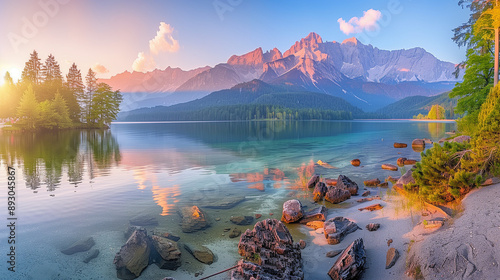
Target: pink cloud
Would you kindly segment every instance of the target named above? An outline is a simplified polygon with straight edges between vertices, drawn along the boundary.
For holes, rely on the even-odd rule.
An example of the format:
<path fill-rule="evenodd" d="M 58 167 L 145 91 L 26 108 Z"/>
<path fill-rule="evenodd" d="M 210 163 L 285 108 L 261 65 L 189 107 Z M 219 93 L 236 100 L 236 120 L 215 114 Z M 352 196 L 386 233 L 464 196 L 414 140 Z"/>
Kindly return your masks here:
<path fill-rule="evenodd" d="M 399 71 L 404 72 L 409 72 L 410 70 L 406 68 L 402 68 L 400 69 L 399 70 Z"/>
<path fill-rule="evenodd" d="M 367 10 L 369 11 L 364 11 L 362 18 L 354 17 L 350 19 L 347 23 L 343 18 L 339 18 L 338 21 L 341 31 L 347 35 L 354 33 L 360 33 L 364 31 L 364 30 L 371 31 L 378 27 L 377 21 L 381 19 L 382 15 L 380 11 L 372 9 Z"/>
<path fill-rule="evenodd" d="M 144 53 L 143 52 L 139 52 L 137 57 L 133 63 L 132 67 L 134 71 L 141 72 L 145 72 L 150 71 L 156 68 L 156 64 L 152 56 Z"/>
<path fill-rule="evenodd" d="M 96 73 L 103 74 L 108 73 L 109 71 L 105 66 L 99 63 L 96 63 L 92 68 L 92 70 L 96 72 Z"/>
<path fill-rule="evenodd" d="M 153 39 L 149 41 L 150 52 L 156 55 L 161 52 L 174 52 L 178 51 L 179 47 L 178 41 L 173 38 L 172 34 L 174 30 L 170 25 L 165 23 L 166 22 L 161 22 L 159 28 L 156 35 Z"/>

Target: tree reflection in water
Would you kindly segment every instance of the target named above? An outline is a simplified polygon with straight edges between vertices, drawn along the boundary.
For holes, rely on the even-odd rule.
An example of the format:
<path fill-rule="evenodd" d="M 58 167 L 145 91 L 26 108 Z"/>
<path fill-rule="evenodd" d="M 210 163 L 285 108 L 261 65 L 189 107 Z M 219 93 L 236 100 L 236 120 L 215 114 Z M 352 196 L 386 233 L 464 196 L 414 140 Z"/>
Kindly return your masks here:
<path fill-rule="evenodd" d="M 90 179 L 109 174 L 109 169 L 120 162 L 121 157 L 119 146 L 115 138 L 109 130 L 67 130 L 65 131 L 39 132 L 0 132 L 0 157 L 3 162 L 9 164 L 18 163 L 22 168 L 27 187 L 35 191 L 43 187 L 52 192 L 57 189 L 61 182 L 63 174 L 67 174 L 67 180 L 76 187 L 82 182 L 84 172 L 88 172 Z"/>

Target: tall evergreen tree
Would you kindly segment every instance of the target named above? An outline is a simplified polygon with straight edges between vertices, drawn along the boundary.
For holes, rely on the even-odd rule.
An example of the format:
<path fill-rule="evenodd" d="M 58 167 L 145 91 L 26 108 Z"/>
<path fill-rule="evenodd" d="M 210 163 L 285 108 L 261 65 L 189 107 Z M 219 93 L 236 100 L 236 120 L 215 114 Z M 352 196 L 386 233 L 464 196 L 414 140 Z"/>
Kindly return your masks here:
<path fill-rule="evenodd" d="M 34 49 L 33 53 L 30 54 L 30 58 L 28 62 L 27 61 L 23 70 L 21 79 L 24 83 L 28 84 L 37 85 L 41 83 L 41 67 L 42 65 L 38 56 L 38 54 Z"/>
<path fill-rule="evenodd" d="M 24 125 L 28 129 L 35 129 L 35 125 L 39 115 L 39 110 L 38 105 L 34 91 L 32 85 L 29 85 L 27 89 L 24 93 L 21 99 L 20 104 L 17 110 L 17 115 L 20 119 L 20 123 Z"/>
<path fill-rule="evenodd" d="M 63 80 L 59 64 L 57 62 L 52 54 L 50 54 L 42 67 L 41 74 L 43 80 L 46 85 L 51 86 L 58 86 L 62 85 Z"/>
<path fill-rule="evenodd" d="M 91 118 L 90 116 L 92 108 L 93 102 L 93 96 L 95 93 L 97 89 L 97 81 L 96 74 L 90 67 L 89 69 L 86 78 L 86 87 L 84 99 L 84 106 L 85 106 L 84 110 L 86 115 L 85 118 L 87 123 L 90 124 L 91 122 Z"/>
<path fill-rule="evenodd" d="M 93 97 L 91 109 L 90 114 L 90 123 L 99 127 L 108 126 L 114 120 L 115 120 L 119 111 L 119 107 L 122 100 L 122 97 L 119 91 L 112 91 L 111 87 L 104 83 L 99 83 L 97 88 Z"/>
<path fill-rule="evenodd" d="M 85 106 L 85 100 L 84 96 L 85 88 L 82 78 L 82 74 L 75 63 L 73 63 L 69 70 L 68 74 L 66 76 L 66 84 L 69 92 L 62 92 L 62 94 L 67 103 L 68 107 L 70 111 L 70 117 L 74 122 L 78 122 L 82 120 L 82 115 L 81 117 L 82 110 Z"/>

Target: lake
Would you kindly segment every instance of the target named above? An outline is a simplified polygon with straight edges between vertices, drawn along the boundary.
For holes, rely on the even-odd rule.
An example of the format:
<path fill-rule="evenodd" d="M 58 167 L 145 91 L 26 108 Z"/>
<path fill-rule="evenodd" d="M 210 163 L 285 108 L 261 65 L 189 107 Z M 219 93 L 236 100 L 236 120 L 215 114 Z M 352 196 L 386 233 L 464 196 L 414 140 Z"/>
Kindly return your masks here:
<path fill-rule="evenodd" d="M 167 275 L 179 279 L 192 279 L 196 272 L 207 275 L 232 266 L 238 260 L 237 245 L 239 238 L 230 239 L 224 229 L 237 227 L 243 230 L 253 226 L 234 226 L 229 222 L 230 216 L 262 214 L 262 218 L 281 218 L 282 202 L 296 197 L 309 207 L 313 207 L 311 191 L 303 186 L 313 172 L 332 179 L 345 174 L 361 186 L 366 179 L 400 176 L 401 172 L 382 170 L 379 166 L 384 163 L 395 163 L 399 156 L 419 160 L 421 154 L 412 150 L 411 141 L 416 138 L 428 138 L 436 142 L 457 127 L 454 122 L 376 121 L 306 121 L 298 122 L 256 121 L 252 122 L 172 122 L 150 123 L 113 123 L 108 131 L 64 131 L 45 133 L 20 133 L 0 132 L 0 184 L 4 190 L 0 195 L 4 206 L 3 213 L 7 214 L 7 167 L 14 167 L 16 171 L 16 273 L 7 279 L 116 279 L 116 272 L 113 262 L 114 255 L 126 241 L 124 234 L 132 218 L 142 215 L 155 217 L 159 224 L 155 230 L 171 233 L 180 237 L 180 241 L 205 245 L 217 255 L 217 261 L 211 266 L 201 264 L 183 249 L 182 254 L 182 266 L 175 271 L 162 270 L 151 264 L 143 273 L 139 279 L 161 279 Z M 194 233 L 183 233 L 179 225 L 181 220 L 177 212 L 178 207 L 198 205 L 206 212 L 211 222 L 211 227 Z M 86 254 L 63 255 L 60 251 L 77 240 L 93 236 L 100 255 L 87 264 L 82 262 Z M 245 200 L 230 209 L 210 209 L 201 207 L 207 203 L 234 196 L 244 196 Z M 2 265 L 5 272 L 8 249 L 7 232 L 2 230 Z M 295 241 L 306 237 L 297 225 L 289 225 Z M 393 142 L 407 143 L 410 147 L 403 149 L 393 149 Z M 361 159 L 361 167 L 353 167 L 349 161 L 355 158 Z M 349 203 L 337 205 L 326 203 L 327 208 L 349 207 Z M 333 169 L 317 165 L 318 160 L 328 163 Z M 378 189 L 381 194 L 387 189 Z"/>

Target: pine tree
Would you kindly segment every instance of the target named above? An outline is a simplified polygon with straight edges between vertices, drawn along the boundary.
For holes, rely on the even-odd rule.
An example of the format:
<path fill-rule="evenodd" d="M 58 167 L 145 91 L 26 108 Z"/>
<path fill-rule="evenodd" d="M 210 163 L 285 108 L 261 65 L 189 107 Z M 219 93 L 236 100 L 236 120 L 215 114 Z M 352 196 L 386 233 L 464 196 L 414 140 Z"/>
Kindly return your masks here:
<path fill-rule="evenodd" d="M 119 111 L 119 107 L 122 100 L 122 97 L 119 91 L 112 91 L 111 87 L 104 83 L 99 83 L 98 88 L 97 88 L 93 97 L 91 109 L 90 114 L 90 123 L 99 127 L 109 126 L 112 121 L 115 120 Z"/>
<path fill-rule="evenodd" d="M 67 103 L 68 107 L 70 110 L 70 116 L 72 120 L 76 122 L 84 120 L 81 115 L 82 110 L 85 106 L 85 99 L 84 92 L 85 88 L 83 83 L 82 76 L 80 71 L 75 63 L 73 63 L 69 70 L 68 74 L 66 76 L 66 84 L 69 92 L 63 92 L 63 96 Z"/>
<path fill-rule="evenodd" d="M 53 112 L 57 114 L 57 127 L 60 128 L 66 128 L 71 127 L 72 123 L 70 117 L 68 106 L 67 107 L 66 102 L 59 93 L 60 92 L 57 92 L 54 99 L 52 103 L 52 108 Z"/>
<path fill-rule="evenodd" d="M 86 115 L 85 117 L 87 124 L 91 125 L 91 117 L 90 117 L 92 109 L 93 101 L 93 94 L 94 96 L 96 89 L 97 91 L 97 80 L 95 72 L 91 69 L 89 67 L 88 73 L 86 77 L 86 87 L 84 99 L 84 111 Z"/>
<path fill-rule="evenodd" d="M 25 63 L 25 66 L 22 73 L 21 81 L 25 83 L 26 84 L 39 85 L 41 82 L 41 67 L 42 65 L 38 56 L 38 54 L 35 50 L 30 54 L 30 58 L 29 61 Z"/>
<path fill-rule="evenodd" d="M 38 103 L 32 85 L 29 85 L 27 89 L 24 93 L 21 99 L 20 104 L 17 110 L 17 116 L 21 119 L 20 122 L 23 125 L 28 129 L 35 129 L 35 126 L 37 119 L 38 121 L 39 113 Z"/>
<path fill-rule="evenodd" d="M 42 68 L 41 73 L 42 78 L 45 84 L 49 86 L 61 86 L 63 80 L 59 65 L 52 54 L 50 54 L 46 60 L 45 63 Z"/>

